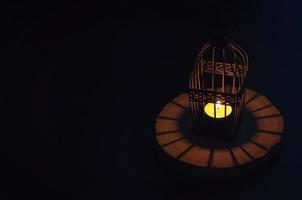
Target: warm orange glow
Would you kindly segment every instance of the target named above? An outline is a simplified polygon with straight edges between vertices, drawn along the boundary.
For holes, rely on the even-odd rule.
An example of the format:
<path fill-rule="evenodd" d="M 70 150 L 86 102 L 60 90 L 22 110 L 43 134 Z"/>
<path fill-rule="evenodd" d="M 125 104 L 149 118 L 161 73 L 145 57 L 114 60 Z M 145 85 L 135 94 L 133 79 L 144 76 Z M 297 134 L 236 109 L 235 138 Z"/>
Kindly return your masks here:
<path fill-rule="evenodd" d="M 220 100 L 216 102 L 216 117 L 214 112 L 215 108 L 215 104 L 213 103 L 207 103 L 205 107 L 204 108 L 205 113 L 209 116 L 213 118 L 223 118 L 231 114 L 232 110 L 232 107 L 228 105 L 221 104 Z"/>

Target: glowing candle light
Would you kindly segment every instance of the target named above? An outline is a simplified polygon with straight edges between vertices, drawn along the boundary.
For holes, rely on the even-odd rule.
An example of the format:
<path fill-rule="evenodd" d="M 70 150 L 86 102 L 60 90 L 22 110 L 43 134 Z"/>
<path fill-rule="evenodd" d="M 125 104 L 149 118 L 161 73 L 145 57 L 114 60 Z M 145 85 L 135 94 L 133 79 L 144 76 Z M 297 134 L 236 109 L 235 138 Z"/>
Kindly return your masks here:
<path fill-rule="evenodd" d="M 207 103 L 205 107 L 204 108 L 205 113 L 209 116 L 213 118 L 222 118 L 226 117 L 232 113 L 232 107 L 228 105 L 221 104 L 220 100 L 219 102 L 218 100 L 215 104 L 213 103 Z M 216 108 L 215 110 L 215 106 L 216 104 Z M 215 112 L 216 109 L 216 114 Z"/>

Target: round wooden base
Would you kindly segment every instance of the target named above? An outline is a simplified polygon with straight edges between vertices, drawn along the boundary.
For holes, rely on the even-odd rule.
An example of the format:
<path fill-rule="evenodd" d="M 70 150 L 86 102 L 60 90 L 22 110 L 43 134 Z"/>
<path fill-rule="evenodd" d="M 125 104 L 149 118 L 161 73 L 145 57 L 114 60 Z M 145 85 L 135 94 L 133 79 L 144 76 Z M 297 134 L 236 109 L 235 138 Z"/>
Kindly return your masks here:
<path fill-rule="evenodd" d="M 190 110 L 189 96 L 185 93 L 178 96 L 165 106 L 158 116 L 155 124 L 156 140 L 163 159 L 170 167 L 174 168 L 180 172 L 190 174 L 195 177 L 197 176 L 206 177 L 212 179 L 226 179 L 249 174 L 264 167 L 274 158 L 278 151 L 283 131 L 284 124 L 282 116 L 276 107 L 264 96 L 247 88 L 245 92 L 246 96 L 244 106 L 244 111 L 246 114 L 242 116 L 238 131 L 238 140 L 232 143 L 225 143 L 222 145 L 217 145 L 219 141 L 198 138 L 196 141 L 188 132 L 191 127 L 183 124 L 191 118 L 188 114 Z M 252 129 L 247 127 L 253 125 Z"/>

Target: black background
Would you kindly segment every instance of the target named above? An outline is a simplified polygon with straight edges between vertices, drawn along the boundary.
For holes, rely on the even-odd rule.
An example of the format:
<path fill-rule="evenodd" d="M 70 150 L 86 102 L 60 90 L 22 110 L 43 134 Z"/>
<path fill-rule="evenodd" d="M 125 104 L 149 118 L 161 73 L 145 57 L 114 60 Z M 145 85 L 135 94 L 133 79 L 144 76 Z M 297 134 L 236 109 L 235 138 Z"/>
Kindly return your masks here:
<path fill-rule="evenodd" d="M 1 98 L 3 119 L 0 143 L 1 155 L 1 199 L 12 199 L 29 197 L 40 199 L 176 199 L 219 199 L 223 198 L 248 199 L 300 199 L 302 168 L 300 143 L 302 138 L 300 122 L 301 114 L 301 60 L 302 52 L 301 43 L 302 25 L 301 2 L 297 0 L 235 1 L 209 0 L 196 3 L 163 3 L 118 1 L 107 3 L 66 3 L 10 4 L 6 6 L 2 19 L 1 68 Z M 153 123 L 156 116 L 165 104 L 180 93 L 186 90 L 189 74 L 199 49 L 213 30 L 213 18 L 219 16 L 218 12 L 233 32 L 233 40 L 246 50 L 250 58 L 249 87 L 269 97 L 282 113 L 285 119 L 286 129 L 283 140 L 284 146 L 280 159 L 271 170 L 255 181 L 225 189 L 206 189 L 195 184 L 191 186 L 188 182 L 172 180 L 156 161 L 153 149 L 154 140 Z"/>

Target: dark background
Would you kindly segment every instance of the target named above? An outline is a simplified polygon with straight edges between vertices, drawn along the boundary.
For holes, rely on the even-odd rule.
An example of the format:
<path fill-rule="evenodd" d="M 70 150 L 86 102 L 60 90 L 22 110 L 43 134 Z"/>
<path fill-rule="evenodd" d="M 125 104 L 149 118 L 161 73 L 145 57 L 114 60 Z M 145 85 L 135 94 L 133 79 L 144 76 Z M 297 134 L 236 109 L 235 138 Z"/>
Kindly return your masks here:
<path fill-rule="evenodd" d="M 164 3 L 116 1 L 111 3 L 11 4 L 7 5 L 2 18 L 1 67 L 1 78 L 2 128 L 0 141 L 1 159 L 1 188 L 0 199 L 32 198 L 45 199 L 217 199 L 223 198 L 248 199 L 300 199 L 300 195 L 302 172 L 301 149 L 301 88 L 302 25 L 301 2 L 297 0 L 268 0 L 264 1 L 256 0 L 236 1 L 208 0 L 197 3 Z M 281 158 L 268 172 L 256 180 L 225 189 L 206 189 L 195 184 L 191 186 L 189 182 L 173 180 L 157 162 L 153 147 L 154 141 L 153 124 L 156 116 L 165 104 L 180 93 L 186 90 L 189 74 L 199 49 L 213 31 L 215 18 L 221 19 L 233 33 L 233 40 L 246 50 L 250 58 L 249 87 L 254 89 L 270 98 L 283 114 L 286 124 Z"/>

